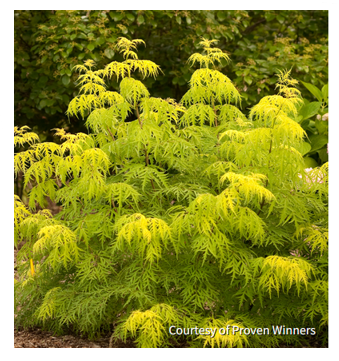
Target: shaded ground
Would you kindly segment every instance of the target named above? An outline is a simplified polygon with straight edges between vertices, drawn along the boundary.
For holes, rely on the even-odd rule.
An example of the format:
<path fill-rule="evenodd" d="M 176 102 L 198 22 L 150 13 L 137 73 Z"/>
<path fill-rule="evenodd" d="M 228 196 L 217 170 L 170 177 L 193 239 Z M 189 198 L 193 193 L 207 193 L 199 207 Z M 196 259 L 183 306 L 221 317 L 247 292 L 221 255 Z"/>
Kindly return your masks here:
<path fill-rule="evenodd" d="M 100 338 L 99 340 L 93 341 L 76 336 L 71 335 L 59 336 L 53 336 L 52 332 L 43 331 L 39 329 L 32 329 L 28 330 L 14 331 L 14 347 L 17 348 L 108 348 L 109 346 L 110 335 Z M 123 343 L 114 343 L 111 348 L 132 348 L 136 346 L 131 342 Z"/>
<path fill-rule="evenodd" d="M 45 332 L 38 329 L 34 330 L 14 331 L 14 347 L 17 348 L 97 348 L 108 347 L 109 342 L 109 338 L 106 340 L 93 342 L 72 336 L 69 335 L 65 336 L 53 336 L 53 334 L 49 332 Z"/>

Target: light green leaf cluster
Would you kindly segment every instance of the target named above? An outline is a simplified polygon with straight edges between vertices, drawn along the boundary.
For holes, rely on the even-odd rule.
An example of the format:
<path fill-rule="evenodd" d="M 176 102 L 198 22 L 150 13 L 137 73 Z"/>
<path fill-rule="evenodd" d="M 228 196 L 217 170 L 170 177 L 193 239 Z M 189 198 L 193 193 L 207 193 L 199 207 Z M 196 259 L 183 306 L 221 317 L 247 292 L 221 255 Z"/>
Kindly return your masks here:
<path fill-rule="evenodd" d="M 46 260 L 46 264 L 48 264 L 55 268 L 62 262 L 66 268 L 68 263 L 77 262 L 79 251 L 79 249 L 77 245 L 76 236 L 70 229 L 62 225 L 52 225 L 43 227 L 38 233 L 38 239 L 35 243 L 33 247 L 33 253 L 49 254 Z"/>
<path fill-rule="evenodd" d="M 167 304 L 158 304 L 143 312 L 136 310 L 138 311 L 133 311 L 124 324 L 121 330 L 122 336 L 126 340 L 128 333 L 133 337 L 139 336 L 135 339 L 138 347 L 147 348 L 155 348 L 160 347 L 167 343 L 168 333 L 166 328 L 180 319 L 175 309 Z M 147 332 L 140 332 L 140 330 L 147 330 Z"/>
<path fill-rule="evenodd" d="M 204 320 L 203 328 L 217 329 L 217 332 L 213 338 L 209 336 L 203 335 L 197 337 L 204 341 L 203 347 L 210 346 L 208 347 L 215 348 L 213 347 L 223 348 L 227 347 L 234 348 L 238 347 L 241 348 L 247 345 L 248 341 L 246 335 L 238 333 L 233 334 L 233 327 L 244 328 L 243 325 L 238 323 L 233 320 L 228 319 L 224 318 L 220 319 L 212 319 L 208 318 Z M 228 330 L 228 326 L 230 331 L 229 334 L 222 335 L 218 330 L 223 329 Z"/>
<path fill-rule="evenodd" d="M 203 67 L 208 68 L 211 64 L 212 66 L 216 63 L 215 62 L 219 63 L 223 59 L 227 61 L 229 61 L 230 60 L 228 55 L 220 49 L 218 48 L 213 48 L 212 45 L 213 43 L 217 43 L 217 40 L 210 40 L 203 38 L 202 37 L 202 41 L 198 44 L 204 49 L 204 54 L 196 53 L 191 56 L 188 60 L 188 62 L 191 62 L 193 66 L 195 62 L 199 63 L 200 67 Z"/>
<path fill-rule="evenodd" d="M 15 126 L 14 129 L 14 146 L 23 146 L 23 145 L 28 143 L 30 145 L 34 144 L 35 142 L 39 142 L 39 138 L 37 134 L 32 132 L 27 132 L 27 130 L 31 128 L 24 126 L 20 128 L 19 128 Z"/>
<path fill-rule="evenodd" d="M 270 256 L 262 261 L 262 273 L 260 277 L 259 286 L 266 287 L 271 296 L 272 289 L 275 289 L 279 295 L 280 288 L 288 290 L 291 288 L 292 284 L 295 284 L 299 295 L 302 284 L 306 287 L 312 271 L 314 272 L 312 265 L 303 259 L 302 258 L 273 256 Z"/>

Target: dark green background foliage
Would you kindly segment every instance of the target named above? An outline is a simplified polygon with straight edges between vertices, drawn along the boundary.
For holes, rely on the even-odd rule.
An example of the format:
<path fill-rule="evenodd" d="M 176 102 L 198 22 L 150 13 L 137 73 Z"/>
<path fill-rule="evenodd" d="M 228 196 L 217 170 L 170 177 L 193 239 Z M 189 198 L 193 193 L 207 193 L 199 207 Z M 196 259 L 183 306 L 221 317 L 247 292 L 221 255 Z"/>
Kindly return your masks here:
<path fill-rule="evenodd" d="M 145 40 L 147 47 L 139 49 L 140 59 L 150 59 L 159 64 L 164 73 L 156 81 L 148 78 L 145 83 L 154 96 L 179 99 L 187 90 L 192 71 L 186 62 L 190 54 L 194 52 L 201 37 L 219 40 L 218 46 L 230 53 L 232 61 L 226 69 L 227 75 L 232 79 L 243 98 L 242 109 L 245 113 L 265 95 L 272 94 L 276 80 L 275 74 L 278 69 L 293 67 L 292 76 L 296 79 L 311 83 L 321 89 L 328 81 L 327 63 L 328 59 L 328 11 L 223 11 L 145 11 L 139 10 L 117 11 L 21 11 L 15 12 L 15 124 L 19 126 L 27 125 L 39 132 L 41 141 L 50 136 L 49 130 L 56 127 L 68 127 L 71 132 L 84 131 L 83 121 L 72 118 L 70 123 L 64 115 L 70 100 L 76 95 L 75 84 L 76 77 L 72 72 L 72 67 L 87 59 L 94 59 L 101 68 L 113 60 L 121 60 L 114 51 L 114 45 L 118 37 L 123 36 L 130 39 L 140 38 Z M 310 93 L 300 84 L 304 96 L 314 101 Z M 117 89 L 117 84 L 111 83 L 110 87 Z"/>

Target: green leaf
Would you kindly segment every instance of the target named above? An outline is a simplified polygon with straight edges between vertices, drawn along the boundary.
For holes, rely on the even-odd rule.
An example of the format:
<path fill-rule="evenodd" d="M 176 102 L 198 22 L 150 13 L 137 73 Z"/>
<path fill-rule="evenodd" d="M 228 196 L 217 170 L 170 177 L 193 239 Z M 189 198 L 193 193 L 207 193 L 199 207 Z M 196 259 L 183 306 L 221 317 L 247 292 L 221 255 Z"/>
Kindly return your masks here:
<path fill-rule="evenodd" d="M 115 54 L 113 50 L 113 49 L 107 48 L 107 50 L 106 48 L 104 52 L 105 56 L 109 59 L 112 59 L 113 58 Z"/>
<path fill-rule="evenodd" d="M 265 19 L 268 21 L 272 21 L 276 16 L 275 14 L 270 13 L 266 13 L 265 15 Z"/>
<path fill-rule="evenodd" d="M 117 39 L 117 37 L 111 37 L 107 39 L 106 40 L 106 41 L 111 43 L 115 43 Z"/>
<path fill-rule="evenodd" d="M 285 20 L 285 18 L 283 16 L 279 15 L 278 14 L 277 19 L 280 24 L 283 24 Z"/>
<path fill-rule="evenodd" d="M 315 86 L 309 83 L 303 82 L 302 82 L 305 87 L 317 98 L 319 102 L 322 102 L 323 96 L 322 92 Z"/>
<path fill-rule="evenodd" d="M 249 76 L 245 76 L 244 79 L 246 82 L 247 83 L 250 85 L 252 82 L 252 78 Z"/>
<path fill-rule="evenodd" d="M 87 49 L 90 49 L 88 50 L 93 51 L 95 48 L 95 44 L 93 43 L 91 43 L 87 45 Z"/>
<path fill-rule="evenodd" d="M 180 26 L 182 21 L 180 16 L 176 16 L 176 21 Z"/>
<path fill-rule="evenodd" d="M 192 22 L 190 17 L 186 17 L 186 21 L 189 26 L 191 23 Z"/>
<path fill-rule="evenodd" d="M 311 145 L 307 142 L 302 142 L 298 148 L 297 146 L 297 150 L 303 155 L 307 154 L 311 149 Z"/>
<path fill-rule="evenodd" d="M 121 21 L 124 16 L 124 13 L 119 13 L 116 11 L 110 11 L 109 14 L 114 21 L 116 22 Z"/>
<path fill-rule="evenodd" d="M 80 39 L 87 39 L 87 36 L 85 34 L 81 33 L 80 33 L 76 36 Z"/>
<path fill-rule="evenodd" d="M 324 163 L 328 161 L 328 152 L 327 148 L 328 147 L 324 148 L 318 151 L 319 157 L 321 159 L 322 163 Z"/>
<path fill-rule="evenodd" d="M 99 53 L 98 52 L 90 54 L 90 56 L 94 61 L 99 62 L 101 59 L 101 57 Z"/>
<path fill-rule="evenodd" d="M 322 104 L 321 102 L 313 102 L 303 106 L 299 111 L 299 115 L 302 115 L 302 120 L 308 119 L 317 114 Z"/>
<path fill-rule="evenodd" d="M 217 17 L 219 21 L 224 21 L 222 20 L 226 19 L 227 15 L 226 11 L 218 11 L 217 16 Z"/>
<path fill-rule="evenodd" d="M 328 84 L 327 84 L 322 87 L 322 91 L 323 99 L 326 100 L 328 99 Z"/>
<path fill-rule="evenodd" d="M 312 135 L 308 137 L 311 143 L 312 149 L 310 150 L 314 151 L 320 149 L 326 144 L 328 143 L 328 137 L 324 135 Z"/>
<path fill-rule="evenodd" d="M 306 169 L 307 168 L 314 168 L 318 166 L 318 164 L 313 158 L 309 157 L 304 157 L 304 161 Z"/>
<path fill-rule="evenodd" d="M 66 86 L 68 86 L 70 82 L 70 77 L 66 75 L 65 74 L 62 78 L 62 83 Z"/>
<path fill-rule="evenodd" d="M 86 56 L 86 53 L 81 53 L 78 55 L 78 59 L 81 60 Z"/>
<path fill-rule="evenodd" d="M 47 100 L 46 99 L 42 99 L 39 104 L 41 108 L 44 108 L 47 104 Z"/>
<path fill-rule="evenodd" d="M 135 16 L 133 14 L 129 13 L 127 14 L 126 15 L 127 19 L 133 22 L 135 20 Z"/>
<path fill-rule="evenodd" d="M 142 15 L 138 15 L 137 19 L 137 23 L 140 25 L 144 23 L 144 16 Z"/>
<path fill-rule="evenodd" d="M 42 64 L 47 60 L 48 56 L 46 55 L 44 56 L 43 56 L 41 60 L 41 64 Z"/>
<path fill-rule="evenodd" d="M 100 36 L 100 37 L 96 39 L 96 44 L 101 45 L 103 45 L 105 42 L 106 41 L 104 36 Z"/>
<path fill-rule="evenodd" d="M 315 125 L 318 130 L 319 134 L 323 134 L 328 132 L 328 121 L 316 120 L 315 123 Z"/>
<path fill-rule="evenodd" d="M 299 123 L 303 120 L 303 116 L 302 115 L 298 115 L 296 119 L 294 119 L 295 121 Z"/>

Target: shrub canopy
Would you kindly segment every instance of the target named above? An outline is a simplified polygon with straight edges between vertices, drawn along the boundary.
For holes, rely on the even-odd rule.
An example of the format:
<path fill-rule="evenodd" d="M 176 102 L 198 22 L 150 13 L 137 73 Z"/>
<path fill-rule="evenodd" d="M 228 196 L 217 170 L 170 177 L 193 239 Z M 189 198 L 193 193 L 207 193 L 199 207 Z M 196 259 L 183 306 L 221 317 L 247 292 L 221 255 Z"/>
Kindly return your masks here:
<path fill-rule="evenodd" d="M 85 120 L 90 133 L 71 134 L 62 129 L 55 130 L 62 144 L 37 142 L 36 135 L 22 128 L 15 128 L 15 144 L 30 143 L 29 149 L 15 155 L 15 169 L 24 173 L 25 184 L 30 188 L 28 208 L 15 197 L 16 242 L 26 241 L 18 254 L 19 281 L 15 285 L 18 326 L 39 325 L 62 333 L 69 329 L 95 336 L 110 329 L 116 339 L 134 338 L 138 347 L 156 347 L 173 346 L 185 339 L 191 346 L 224 347 L 273 347 L 283 341 L 296 346 L 303 340 L 301 335 L 210 335 L 171 336 L 168 329 L 173 325 L 186 328 L 269 327 L 279 325 L 294 328 L 311 328 L 324 343 L 327 337 L 328 163 L 319 168 L 306 171 L 301 151 L 304 143 L 305 132 L 295 120 L 303 101 L 289 70 L 278 73 L 275 94 L 261 98 L 246 117 L 239 108 L 241 96 L 230 79 L 218 70 L 222 61 L 229 61 L 229 56 L 216 46 L 216 40 L 201 39 L 202 50 L 188 58 L 192 67 L 197 67 L 189 82 L 189 89 L 178 103 L 171 99 L 152 97 L 146 86 L 133 76 L 137 72 L 142 78 L 159 75 L 160 69 L 153 61 L 138 59 L 137 48 L 143 41 L 120 38 L 116 45 L 124 60 L 116 61 L 96 70 L 93 59 L 77 67 L 80 92 L 69 104 L 68 113 Z M 45 207 L 46 196 L 61 205 L 61 211 L 53 217 Z M 108 90 L 107 81 L 112 78 L 119 82 L 119 92 Z"/>

